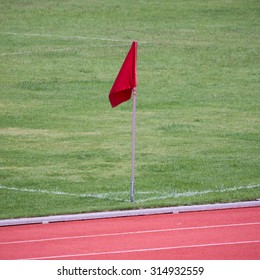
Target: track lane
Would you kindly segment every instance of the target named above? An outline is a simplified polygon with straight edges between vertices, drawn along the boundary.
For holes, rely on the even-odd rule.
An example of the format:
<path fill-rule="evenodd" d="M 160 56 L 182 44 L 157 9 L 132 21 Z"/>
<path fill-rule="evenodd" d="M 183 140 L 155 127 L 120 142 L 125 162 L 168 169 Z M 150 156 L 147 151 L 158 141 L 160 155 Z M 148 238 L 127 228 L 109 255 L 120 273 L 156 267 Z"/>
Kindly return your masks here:
<path fill-rule="evenodd" d="M 28 258 L 28 250 L 33 257 L 38 259 L 43 258 L 62 259 L 68 255 L 74 258 L 78 256 L 84 255 L 87 257 L 95 257 L 101 254 L 106 259 L 106 255 L 115 254 L 115 252 L 121 252 L 123 256 L 127 251 L 132 252 L 136 251 L 137 252 L 141 251 L 150 253 L 163 250 L 174 249 L 196 248 L 199 250 L 203 247 L 208 247 L 225 245 L 258 243 L 258 232 L 260 229 L 260 225 L 256 226 L 238 227 L 233 228 L 226 227 L 220 231 L 219 228 L 199 229 L 194 229 L 182 231 L 174 231 L 174 233 L 166 232 L 156 232 L 141 234 L 122 235 L 115 238 L 110 236 L 106 236 L 75 240 L 69 240 L 47 241 L 42 244 L 36 243 L 19 244 L 21 245 L 16 247 L 21 253 L 20 258 Z M 115 258 L 118 258 L 118 253 L 116 253 Z"/>
<path fill-rule="evenodd" d="M 219 259 L 225 258 L 230 259 L 260 259 L 260 207 L 253 208 L 235 209 L 168 215 L 162 215 L 121 218 L 75 222 L 59 223 L 54 224 L 8 227 L 0 229 L 0 259 L 29 259 L 33 258 L 40 259 L 132 259 Z"/>

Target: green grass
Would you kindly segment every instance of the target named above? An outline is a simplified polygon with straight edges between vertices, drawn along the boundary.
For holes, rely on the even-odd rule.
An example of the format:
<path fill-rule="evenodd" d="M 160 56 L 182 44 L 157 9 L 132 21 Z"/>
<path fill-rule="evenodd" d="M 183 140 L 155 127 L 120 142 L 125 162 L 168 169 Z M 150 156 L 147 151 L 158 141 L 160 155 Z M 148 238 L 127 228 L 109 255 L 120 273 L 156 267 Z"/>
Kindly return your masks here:
<path fill-rule="evenodd" d="M 100 1 L 0 0 L 0 218 L 5 218 L 122 209 L 197 204 L 249 200 L 260 198 L 260 98 L 259 23 L 260 5 L 258 0 L 199 1 L 126 1 L 122 0 Z M 127 102 L 114 109 L 110 107 L 107 95 L 133 39 L 138 41 L 138 77 L 136 159 L 136 203 L 129 203 L 131 167 L 131 122 L 132 102 Z"/>

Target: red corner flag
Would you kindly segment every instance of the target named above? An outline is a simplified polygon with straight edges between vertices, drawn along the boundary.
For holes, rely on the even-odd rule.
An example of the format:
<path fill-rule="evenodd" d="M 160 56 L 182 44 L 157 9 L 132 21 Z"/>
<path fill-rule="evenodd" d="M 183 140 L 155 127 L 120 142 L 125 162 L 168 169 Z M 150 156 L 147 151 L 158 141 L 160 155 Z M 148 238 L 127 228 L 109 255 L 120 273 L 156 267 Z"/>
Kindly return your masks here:
<path fill-rule="evenodd" d="M 131 98 L 133 88 L 135 88 L 137 84 L 136 72 L 137 50 L 137 43 L 138 42 L 134 41 L 125 59 L 110 91 L 109 95 L 109 99 L 112 106 L 113 107 L 115 107 Z"/>

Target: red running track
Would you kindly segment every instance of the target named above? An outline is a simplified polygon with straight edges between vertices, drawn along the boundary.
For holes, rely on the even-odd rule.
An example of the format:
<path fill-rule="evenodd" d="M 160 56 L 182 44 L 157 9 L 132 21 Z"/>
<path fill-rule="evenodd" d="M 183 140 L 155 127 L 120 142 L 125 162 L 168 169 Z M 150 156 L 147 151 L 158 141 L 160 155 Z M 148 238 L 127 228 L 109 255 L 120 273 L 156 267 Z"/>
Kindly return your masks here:
<path fill-rule="evenodd" d="M 103 219 L 45 224 L 4 227 L 0 228 L 0 259 L 4 260 L 19 259 L 71 259 L 82 260 L 88 259 L 95 260 L 99 259 L 108 260 L 182 260 L 260 260 L 260 207 L 235 209 L 158 215 Z"/>

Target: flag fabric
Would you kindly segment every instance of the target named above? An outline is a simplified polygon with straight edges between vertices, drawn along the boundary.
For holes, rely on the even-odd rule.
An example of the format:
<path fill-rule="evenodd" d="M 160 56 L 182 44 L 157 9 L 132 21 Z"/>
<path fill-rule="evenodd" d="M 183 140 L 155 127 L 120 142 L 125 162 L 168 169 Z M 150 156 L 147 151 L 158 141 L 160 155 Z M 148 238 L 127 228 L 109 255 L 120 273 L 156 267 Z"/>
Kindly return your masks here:
<path fill-rule="evenodd" d="M 113 108 L 126 101 L 130 99 L 132 94 L 132 90 L 137 86 L 137 73 L 136 69 L 137 53 L 137 43 L 138 42 L 134 41 L 124 61 L 118 74 L 110 91 L 109 96 L 109 100 Z"/>

